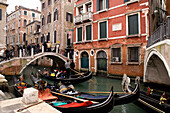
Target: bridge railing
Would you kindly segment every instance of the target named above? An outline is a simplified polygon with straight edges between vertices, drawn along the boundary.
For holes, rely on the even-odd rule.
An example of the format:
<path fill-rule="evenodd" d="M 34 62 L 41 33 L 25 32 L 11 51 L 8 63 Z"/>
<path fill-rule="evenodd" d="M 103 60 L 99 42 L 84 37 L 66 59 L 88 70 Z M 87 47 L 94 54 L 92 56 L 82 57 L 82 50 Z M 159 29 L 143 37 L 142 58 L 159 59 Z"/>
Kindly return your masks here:
<path fill-rule="evenodd" d="M 166 39 L 170 39 L 170 17 L 167 17 L 167 21 L 163 23 L 161 23 L 161 25 L 152 33 L 151 34 L 149 38 L 148 37 L 147 47 L 149 47 L 154 44 L 158 42 L 162 41 Z"/>

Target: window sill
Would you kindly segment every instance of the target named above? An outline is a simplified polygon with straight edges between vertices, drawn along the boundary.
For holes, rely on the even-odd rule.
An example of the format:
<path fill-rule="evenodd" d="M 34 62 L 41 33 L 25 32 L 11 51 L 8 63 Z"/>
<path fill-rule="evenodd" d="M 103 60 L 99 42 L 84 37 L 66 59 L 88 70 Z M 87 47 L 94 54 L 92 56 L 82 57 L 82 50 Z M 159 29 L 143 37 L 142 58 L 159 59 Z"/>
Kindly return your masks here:
<path fill-rule="evenodd" d="M 101 38 L 103 39 L 98 39 L 98 41 L 108 41 L 108 38 Z"/>
<path fill-rule="evenodd" d="M 86 40 L 85 43 L 90 43 L 94 41 L 91 40 Z"/>
<path fill-rule="evenodd" d="M 111 65 L 120 65 L 124 63 L 121 62 L 110 62 Z"/>
<path fill-rule="evenodd" d="M 124 4 L 128 5 L 136 2 L 140 2 L 140 0 L 132 0 L 134 1 L 129 1 Z"/>
<path fill-rule="evenodd" d="M 125 37 L 130 38 L 137 37 L 141 37 L 141 35 L 139 34 L 136 34 L 132 35 L 128 35 Z"/>
<path fill-rule="evenodd" d="M 80 42 L 76 42 L 76 44 L 81 44 L 86 42 L 83 41 L 78 41 Z"/>
<path fill-rule="evenodd" d="M 98 10 L 97 14 L 104 12 L 107 12 L 108 10 L 109 9 L 104 9 L 99 11 Z"/>
<path fill-rule="evenodd" d="M 140 65 L 140 63 L 138 62 L 126 62 L 126 65 Z"/>

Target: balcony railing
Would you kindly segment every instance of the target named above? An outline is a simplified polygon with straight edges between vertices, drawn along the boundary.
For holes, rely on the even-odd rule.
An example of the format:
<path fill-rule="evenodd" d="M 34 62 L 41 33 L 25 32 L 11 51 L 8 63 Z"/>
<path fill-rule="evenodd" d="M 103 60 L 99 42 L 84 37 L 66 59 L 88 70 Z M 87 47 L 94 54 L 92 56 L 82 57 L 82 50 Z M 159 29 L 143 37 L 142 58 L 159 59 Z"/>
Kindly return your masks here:
<path fill-rule="evenodd" d="M 152 34 L 151 32 L 151 36 L 148 38 L 147 47 L 149 47 L 154 44 L 158 42 L 162 41 L 166 39 L 170 39 L 170 17 L 168 17 L 166 22 L 162 23 Z"/>
<path fill-rule="evenodd" d="M 84 21 L 91 21 L 93 17 L 92 14 L 92 12 L 87 12 L 81 15 L 76 16 L 75 19 L 75 23 L 82 23 Z"/>

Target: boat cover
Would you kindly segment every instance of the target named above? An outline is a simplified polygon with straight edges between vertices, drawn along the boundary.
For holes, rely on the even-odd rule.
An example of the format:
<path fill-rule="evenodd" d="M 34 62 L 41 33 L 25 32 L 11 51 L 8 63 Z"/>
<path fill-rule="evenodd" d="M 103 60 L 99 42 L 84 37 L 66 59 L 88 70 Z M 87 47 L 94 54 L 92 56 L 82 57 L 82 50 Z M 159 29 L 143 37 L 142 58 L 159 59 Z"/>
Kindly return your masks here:
<path fill-rule="evenodd" d="M 44 90 L 39 90 L 38 95 L 38 97 L 42 100 L 54 100 L 59 99 L 57 97 L 52 95 L 49 88 L 48 88 Z"/>

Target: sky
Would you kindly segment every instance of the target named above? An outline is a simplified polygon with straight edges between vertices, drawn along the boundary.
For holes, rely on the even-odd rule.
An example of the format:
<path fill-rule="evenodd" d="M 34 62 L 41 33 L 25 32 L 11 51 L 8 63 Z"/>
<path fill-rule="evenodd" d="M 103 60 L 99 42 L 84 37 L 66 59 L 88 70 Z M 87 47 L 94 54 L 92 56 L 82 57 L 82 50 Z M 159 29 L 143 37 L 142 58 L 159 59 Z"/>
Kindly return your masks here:
<path fill-rule="evenodd" d="M 9 4 L 7 8 L 7 12 L 8 14 L 12 12 L 10 11 L 14 11 L 15 9 L 16 4 L 18 7 L 19 5 L 32 9 L 36 9 L 36 7 L 38 7 L 40 12 L 41 8 L 41 4 L 40 0 L 7 0 L 7 4 Z"/>

